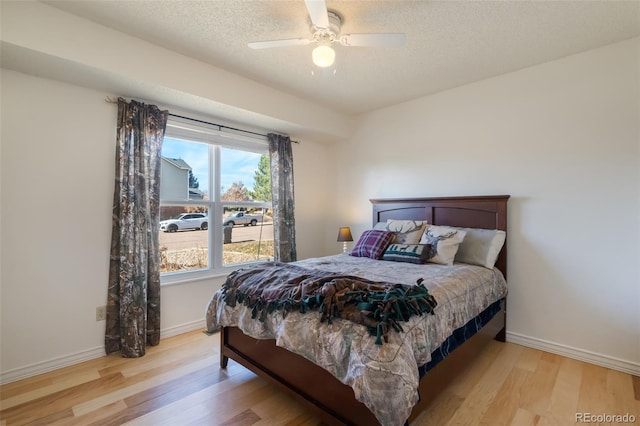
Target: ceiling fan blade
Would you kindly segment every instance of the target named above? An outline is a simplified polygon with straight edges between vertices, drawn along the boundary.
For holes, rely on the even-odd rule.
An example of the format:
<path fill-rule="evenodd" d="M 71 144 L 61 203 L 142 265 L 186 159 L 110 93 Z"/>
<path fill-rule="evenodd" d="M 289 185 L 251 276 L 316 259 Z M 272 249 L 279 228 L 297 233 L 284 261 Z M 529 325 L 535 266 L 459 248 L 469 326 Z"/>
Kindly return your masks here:
<path fill-rule="evenodd" d="M 317 27 L 326 29 L 329 28 L 329 20 L 325 0 L 304 0 L 311 20 L 313 24 Z"/>
<path fill-rule="evenodd" d="M 347 34 L 340 37 L 338 41 L 345 46 L 379 47 L 398 47 L 404 45 L 406 40 L 406 35 L 401 33 L 378 33 L 376 34 Z"/>
<path fill-rule="evenodd" d="M 306 45 L 314 41 L 310 39 L 298 38 L 296 39 L 288 39 L 276 40 L 253 42 L 249 42 L 248 47 L 255 49 L 261 49 L 270 48 L 291 46 Z"/>

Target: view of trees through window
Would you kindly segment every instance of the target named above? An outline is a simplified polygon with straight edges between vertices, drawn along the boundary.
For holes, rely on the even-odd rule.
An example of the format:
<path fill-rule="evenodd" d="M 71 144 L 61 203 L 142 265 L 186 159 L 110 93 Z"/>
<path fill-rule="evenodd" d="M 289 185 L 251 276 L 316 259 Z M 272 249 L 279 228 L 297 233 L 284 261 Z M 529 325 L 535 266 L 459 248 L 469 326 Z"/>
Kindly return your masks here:
<path fill-rule="evenodd" d="M 273 259 L 273 226 L 271 204 L 271 183 L 268 153 L 264 144 L 253 147 L 249 150 L 235 149 L 230 144 L 218 145 L 214 139 L 210 143 L 166 136 L 163 144 L 161 172 L 161 212 L 160 235 L 161 273 L 215 270 L 221 267 L 244 263 Z M 219 163 L 219 170 L 214 169 Z"/>

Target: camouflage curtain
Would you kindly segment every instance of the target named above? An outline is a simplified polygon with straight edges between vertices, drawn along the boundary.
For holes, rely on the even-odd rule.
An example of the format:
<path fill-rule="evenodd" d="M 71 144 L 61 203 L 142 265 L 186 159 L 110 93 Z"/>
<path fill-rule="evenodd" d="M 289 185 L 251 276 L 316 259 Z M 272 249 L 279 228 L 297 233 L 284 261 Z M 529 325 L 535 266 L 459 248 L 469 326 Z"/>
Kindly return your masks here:
<path fill-rule="evenodd" d="M 160 311 L 159 234 L 160 154 L 169 111 L 161 111 L 155 106 L 133 101 L 127 103 L 124 99 L 118 98 L 118 109 L 115 184 L 112 223 L 112 233 L 105 340 L 106 354 L 121 351 L 123 357 L 139 357 L 144 355 L 146 345 L 158 345 L 160 337 Z"/>
<path fill-rule="evenodd" d="M 281 262 L 289 262 L 297 260 L 295 236 L 294 197 L 293 162 L 291 141 L 289 137 L 275 134 L 268 134 L 272 190 L 272 201 L 274 216 L 273 220 L 275 260 Z"/>

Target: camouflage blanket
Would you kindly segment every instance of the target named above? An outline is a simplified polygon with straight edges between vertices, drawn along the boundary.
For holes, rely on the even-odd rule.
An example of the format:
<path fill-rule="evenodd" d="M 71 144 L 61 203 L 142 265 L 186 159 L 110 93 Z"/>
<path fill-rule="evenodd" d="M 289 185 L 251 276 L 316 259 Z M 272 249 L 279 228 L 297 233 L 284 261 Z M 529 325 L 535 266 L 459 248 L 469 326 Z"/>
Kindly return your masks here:
<path fill-rule="evenodd" d="M 229 275 L 221 290 L 223 302 L 234 308 L 237 302 L 251 309 L 252 318 L 265 322 L 267 315 L 279 310 L 285 316 L 292 311 L 304 313 L 313 309 L 321 313 L 321 321 L 331 323 L 331 318 L 343 318 L 365 326 L 371 335 L 376 337 L 376 344 L 381 345 L 383 341 L 388 341 L 388 331 L 392 329 L 398 332 L 403 331 L 400 322 L 406 322 L 412 315 L 432 314 L 437 303 L 422 283 L 422 279 L 418 279 L 416 285 L 409 285 L 372 281 L 361 277 L 337 274 L 325 271 L 309 269 L 290 264 L 274 262 L 236 271 Z"/>

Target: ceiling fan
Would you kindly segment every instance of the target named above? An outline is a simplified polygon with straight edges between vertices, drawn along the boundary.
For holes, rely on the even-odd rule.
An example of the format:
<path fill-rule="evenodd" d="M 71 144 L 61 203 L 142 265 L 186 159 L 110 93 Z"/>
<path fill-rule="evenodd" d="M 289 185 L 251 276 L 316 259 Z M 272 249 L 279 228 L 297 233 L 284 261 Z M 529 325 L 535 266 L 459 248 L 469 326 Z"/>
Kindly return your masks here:
<path fill-rule="evenodd" d="M 331 46 L 334 42 L 346 46 L 379 47 L 398 47 L 404 45 L 406 38 L 405 34 L 399 33 L 369 33 L 340 35 L 342 20 L 341 16 L 336 12 L 326 8 L 325 0 L 305 0 L 311 23 L 310 29 L 312 34 L 312 38 L 301 38 L 251 42 L 247 45 L 253 49 L 259 49 L 303 45 L 316 43 L 317 45 L 312 52 L 312 60 L 318 67 L 329 67 L 335 62 L 335 52 Z"/>

